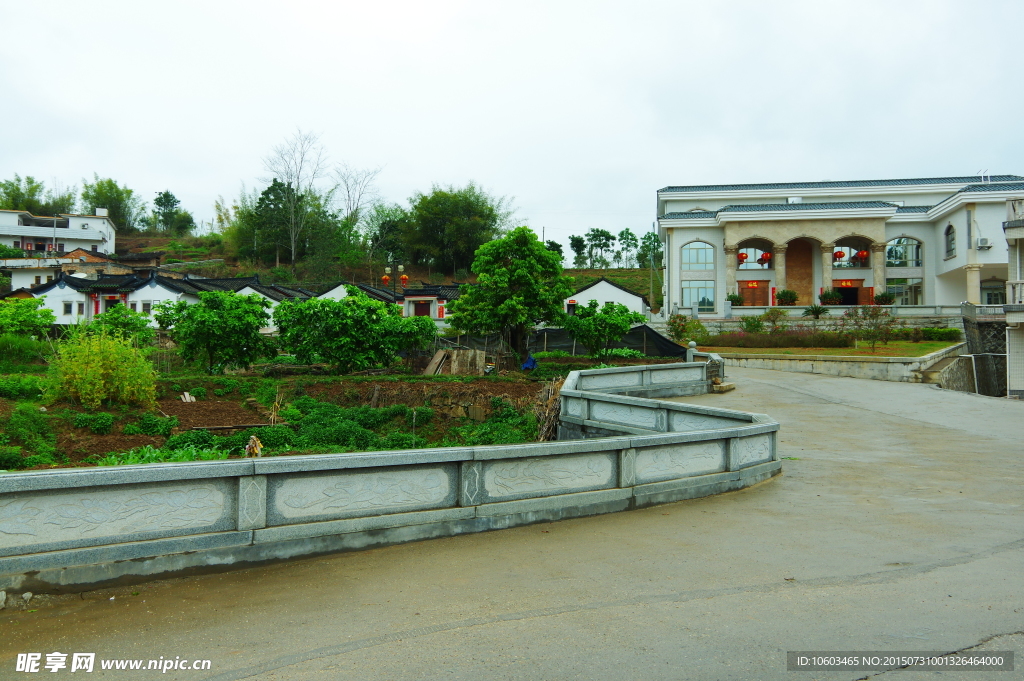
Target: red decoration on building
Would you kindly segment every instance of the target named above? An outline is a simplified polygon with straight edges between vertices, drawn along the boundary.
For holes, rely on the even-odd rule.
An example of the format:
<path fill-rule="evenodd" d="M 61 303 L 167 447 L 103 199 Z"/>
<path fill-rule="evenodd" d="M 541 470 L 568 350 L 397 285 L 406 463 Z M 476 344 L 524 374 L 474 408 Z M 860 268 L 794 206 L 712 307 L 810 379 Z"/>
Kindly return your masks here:
<path fill-rule="evenodd" d="M 869 251 L 865 250 L 859 250 L 856 255 L 859 259 L 863 260 L 867 260 L 869 257 Z"/>
<path fill-rule="evenodd" d="M 384 274 L 381 278 L 382 284 L 386 287 L 388 286 L 391 280 L 390 276 Z"/>
<path fill-rule="evenodd" d="M 761 258 L 762 258 L 767 261 L 771 260 L 772 256 L 772 252 L 763 252 L 761 256 Z"/>
<path fill-rule="evenodd" d="M 742 264 L 748 259 L 748 253 L 744 253 L 740 252 L 737 256 L 738 261 Z"/>
<path fill-rule="evenodd" d="M 845 252 L 837 250 L 833 254 L 833 258 L 836 260 L 840 260 L 846 257 L 846 256 Z"/>
<path fill-rule="evenodd" d="M 405 274 L 402 274 L 399 278 L 402 287 L 406 289 L 408 281 L 409 280 L 409 276 Z"/>

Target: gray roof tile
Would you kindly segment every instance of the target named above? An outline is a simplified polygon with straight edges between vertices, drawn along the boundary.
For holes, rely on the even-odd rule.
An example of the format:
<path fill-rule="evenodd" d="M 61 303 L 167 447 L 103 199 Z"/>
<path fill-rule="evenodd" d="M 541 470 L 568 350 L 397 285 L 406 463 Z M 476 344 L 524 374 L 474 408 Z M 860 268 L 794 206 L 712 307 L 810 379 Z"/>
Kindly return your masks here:
<path fill-rule="evenodd" d="M 803 182 L 717 185 L 667 186 L 658 191 L 672 193 L 722 191 L 777 190 L 816 188 L 830 188 L 883 187 L 889 186 L 894 187 L 935 184 L 980 183 L 986 179 L 991 182 L 1001 182 L 1024 181 L 1024 177 L 1013 175 L 994 175 L 990 176 L 964 176 L 925 178 L 860 180 L 854 181 L 825 181 Z"/>

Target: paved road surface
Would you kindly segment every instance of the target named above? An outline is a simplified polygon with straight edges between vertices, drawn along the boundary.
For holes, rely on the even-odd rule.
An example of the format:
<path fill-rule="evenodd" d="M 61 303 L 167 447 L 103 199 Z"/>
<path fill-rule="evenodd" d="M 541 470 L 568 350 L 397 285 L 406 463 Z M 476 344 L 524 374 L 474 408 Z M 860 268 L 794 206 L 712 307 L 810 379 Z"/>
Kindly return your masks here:
<path fill-rule="evenodd" d="M 99 658 L 210 658 L 212 672 L 93 672 L 93 679 L 342 680 L 421 679 L 796 680 L 825 679 L 1024 679 L 1024 403 L 940 391 L 929 387 L 736 368 L 737 391 L 682 400 L 769 413 L 782 423 L 780 455 L 786 457 L 783 476 L 740 492 L 642 510 L 160 582 L 45 602 L 34 612 L 0 612 L 0 679 L 33 677 L 12 672 L 15 652 L 96 652 Z M 1017 671 L 1001 673 L 851 672 L 786 672 L 786 650 L 951 651 L 976 647 L 1017 651 Z"/>

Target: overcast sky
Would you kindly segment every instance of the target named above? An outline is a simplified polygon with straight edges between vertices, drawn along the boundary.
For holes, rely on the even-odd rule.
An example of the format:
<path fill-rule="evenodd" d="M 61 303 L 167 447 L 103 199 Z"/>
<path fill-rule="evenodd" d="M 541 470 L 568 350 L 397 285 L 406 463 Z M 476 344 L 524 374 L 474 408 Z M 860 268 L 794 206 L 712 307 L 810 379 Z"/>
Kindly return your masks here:
<path fill-rule="evenodd" d="M 157 192 L 169 188 L 199 220 L 210 221 L 217 196 L 230 199 L 265 175 L 260 159 L 298 128 L 319 133 L 333 161 L 382 169 L 378 185 L 382 197 L 399 202 L 434 185 L 477 183 L 494 195 L 514 196 L 522 221 L 562 242 L 591 228 L 650 230 L 657 189 L 665 185 L 955 175 L 988 172 L 1023 174 L 1021 33 L 1024 3 L 995 1 L 703 2 L 525 2 L 218 2 L 0 1 L 0 178 L 18 174 L 75 185 L 94 173 L 126 183 L 150 203 Z"/>

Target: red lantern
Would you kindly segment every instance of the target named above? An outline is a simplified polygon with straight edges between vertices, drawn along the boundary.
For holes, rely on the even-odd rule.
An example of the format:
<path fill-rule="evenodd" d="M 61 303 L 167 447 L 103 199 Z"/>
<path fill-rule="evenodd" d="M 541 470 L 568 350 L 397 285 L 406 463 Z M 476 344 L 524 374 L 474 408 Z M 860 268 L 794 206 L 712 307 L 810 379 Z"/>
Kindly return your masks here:
<path fill-rule="evenodd" d="M 381 280 L 384 286 L 387 287 L 391 280 L 390 276 L 386 275 L 385 275 L 381 277 Z"/>
<path fill-rule="evenodd" d="M 404 274 L 402 274 L 399 278 L 402 287 L 406 289 L 409 278 L 408 275 Z"/>
<path fill-rule="evenodd" d="M 768 252 L 764 252 L 761 256 L 765 261 L 769 261 L 772 257 L 772 253 Z"/>
<path fill-rule="evenodd" d="M 740 252 L 737 256 L 738 261 L 742 264 L 748 259 L 748 253 L 744 253 Z"/>
<path fill-rule="evenodd" d="M 845 252 L 837 250 L 833 254 L 833 258 L 836 260 L 840 260 L 846 257 L 846 256 Z"/>
<path fill-rule="evenodd" d="M 869 251 L 865 250 L 861 250 L 857 252 L 857 257 L 862 260 L 867 260 L 869 257 Z"/>

